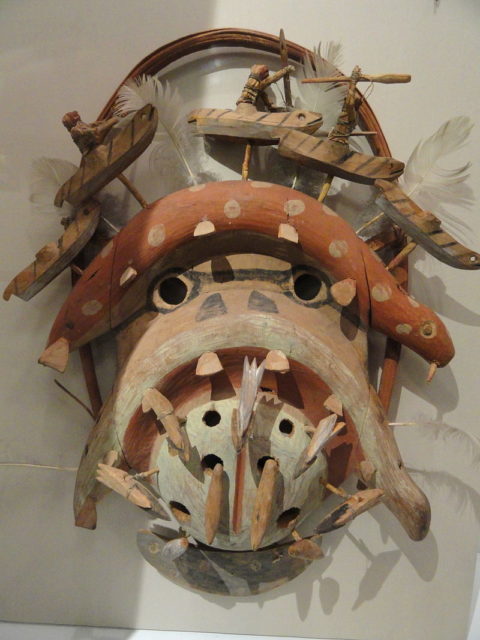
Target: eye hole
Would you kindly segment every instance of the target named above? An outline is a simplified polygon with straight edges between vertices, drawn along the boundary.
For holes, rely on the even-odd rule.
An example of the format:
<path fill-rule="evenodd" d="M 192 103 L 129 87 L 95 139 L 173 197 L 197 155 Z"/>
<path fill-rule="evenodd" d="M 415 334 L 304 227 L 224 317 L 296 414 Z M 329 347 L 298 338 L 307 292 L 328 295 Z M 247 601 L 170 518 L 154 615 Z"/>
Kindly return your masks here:
<path fill-rule="evenodd" d="M 286 435 L 290 435 L 293 433 L 294 427 L 293 423 L 290 420 L 286 419 L 282 419 L 279 424 L 279 428 L 280 432 Z"/>
<path fill-rule="evenodd" d="M 158 281 L 154 284 L 150 295 L 154 307 L 159 310 L 179 305 L 186 300 L 190 290 L 189 281 L 180 275 L 170 275 Z"/>
<path fill-rule="evenodd" d="M 187 523 L 191 520 L 191 516 L 190 512 L 185 505 L 179 502 L 175 501 L 170 501 L 169 505 L 172 512 L 174 516 L 179 522 L 183 523 Z"/>
<path fill-rule="evenodd" d="M 287 528 L 293 525 L 298 518 L 300 512 L 300 508 L 293 507 L 280 514 L 277 520 L 277 526 L 280 528 Z"/>
<path fill-rule="evenodd" d="M 218 425 L 221 420 L 221 416 L 217 411 L 213 410 L 210 410 L 205 413 L 203 417 L 203 421 L 207 426 L 212 427 Z"/>
<path fill-rule="evenodd" d="M 320 291 L 322 283 L 320 279 L 316 276 L 308 273 L 302 273 L 295 278 L 294 283 L 294 291 L 298 298 L 307 301 L 314 299 Z"/>
<path fill-rule="evenodd" d="M 214 454 L 208 454 L 202 459 L 201 464 L 202 468 L 206 471 L 210 470 L 210 471 L 214 469 L 217 464 L 221 464 L 223 467 L 223 460 Z"/>
<path fill-rule="evenodd" d="M 268 460 L 273 460 L 275 459 L 270 456 L 264 456 L 257 461 L 257 467 L 260 472 L 262 472 L 265 465 Z"/>
<path fill-rule="evenodd" d="M 304 113 L 301 112 L 297 114 L 297 118 L 300 120 L 305 120 L 306 117 Z"/>

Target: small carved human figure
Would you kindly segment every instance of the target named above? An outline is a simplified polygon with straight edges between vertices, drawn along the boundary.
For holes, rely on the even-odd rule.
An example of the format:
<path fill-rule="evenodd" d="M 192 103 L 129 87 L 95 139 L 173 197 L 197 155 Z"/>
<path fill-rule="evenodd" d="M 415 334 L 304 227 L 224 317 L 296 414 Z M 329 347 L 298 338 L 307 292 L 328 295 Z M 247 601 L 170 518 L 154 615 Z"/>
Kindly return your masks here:
<path fill-rule="evenodd" d="M 103 142 L 106 136 L 111 129 L 119 120 L 116 116 L 105 120 L 100 120 L 89 123 L 82 122 L 80 115 L 76 110 L 65 114 L 62 119 L 62 123 L 70 133 L 73 140 L 80 150 L 83 156 L 87 155 L 90 151 Z"/>

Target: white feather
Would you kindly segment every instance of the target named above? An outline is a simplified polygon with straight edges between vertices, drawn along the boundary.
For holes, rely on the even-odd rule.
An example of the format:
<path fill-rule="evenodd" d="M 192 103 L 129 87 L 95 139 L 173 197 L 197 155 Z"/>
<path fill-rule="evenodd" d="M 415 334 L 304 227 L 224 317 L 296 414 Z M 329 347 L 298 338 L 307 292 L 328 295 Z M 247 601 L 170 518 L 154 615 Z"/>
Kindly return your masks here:
<path fill-rule="evenodd" d="M 58 190 L 77 170 L 77 166 L 70 162 L 58 159 L 42 157 L 33 161 L 31 166 L 30 187 L 30 195 L 29 200 L 34 205 L 34 209 L 40 213 L 45 214 L 60 214 L 68 217 L 72 214 L 73 208 L 66 202 L 61 208 L 55 207 L 54 202 L 55 196 Z"/>
<path fill-rule="evenodd" d="M 418 143 L 407 162 L 401 182 L 406 193 L 410 196 L 422 207 L 434 211 L 441 203 L 450 203 L 467 205 L 471 203 L 471 194 L 464 184 L 469 175 L 467 171 L 471 165 L 468 163 L 454 169 L 445 169 L 439 166 L 439 162 L 447 155 L 459 150 L 466 143 L 473 125 L 472 121 L 468 117 L 460 116 L 447 121 L 431 136 L 425 140 Z"/>
<path fill-rule="evenodd" d="M 265 368 L 265 360 L 258 367 L 255 357 L 250 364 L 245 356 L 239 402 L 239 408 L 238 433 L 239 439 L 243 438 L 250 424 L 254 406 Z"/>
<path fill-rule="evenodd" d="M 340 112 L 346 92 L 346 85 L 335 86 L 334 84 L 300 84 L 300 97 L 295 105 L 324 115 L 322 129 L 329 130 L 334 125 Z M 313 49 L 313 62 L 309 56 L 305 56 L 299 75 L 305 78 L 337 75 L 341 75 L 338 68 L 342 60 L 342 44 L 330 41 L 319 45 Z"/>
<path fill-rule="evenodd" d="M 161 176 L 165 186 L 170 191 L 205 181 L 206 177 L 202 170 L 207 158 L 203 146 L 202 140 L 194 135 L 194 129 L 188 124 L 182 99 L 178 91 L 170 86 L 168 82 L 162 83 L 157 78 L 149 76 L 143 76 L 129 82 L 120 89 L 115 107 L 116 115 L 125 115 L 138 110 L 147 104 L 151 104 L 157 108 L 159 121 L 158 127 L 151 147 L 150 158 L 150 167 L 155 174 Z"/>

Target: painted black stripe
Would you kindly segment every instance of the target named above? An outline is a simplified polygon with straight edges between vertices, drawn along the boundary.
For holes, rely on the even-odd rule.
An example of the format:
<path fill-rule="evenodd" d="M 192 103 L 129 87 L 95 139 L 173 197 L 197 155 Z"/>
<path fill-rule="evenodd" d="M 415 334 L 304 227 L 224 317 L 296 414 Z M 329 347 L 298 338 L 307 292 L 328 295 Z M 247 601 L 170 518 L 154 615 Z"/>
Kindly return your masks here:
<path fill-rule="evenodd" d="M 204 113 L 202 117 L 208 117 L 217 109 L 213 108 L 211 109 L 209 109 L 205 114 Z"/>
<path fill-rule="evenodd" d="M 309 153 L 313 153 L 319 146 L 323 144 L 324 140 L 320 139 L 319 139 L 309 152 Z"/>
<path fill-rule="evenodd" d="M 339 159 L 335 162 L 333 163 L 336 165 L 342 164 L 347 160 L 356 154 L 358 152 L 352 151 L 354 150 L 350 150 Z M 358 171 L 358 167 L 357 169 L 354 171 Z"/>
<path fill-rule="evenodd" d="M 131 121 L 130 126 L 131 139 L 131 143 L 130 145 L 131 147 L 134 146 L 135 140 L 135 121 L 134 117 Z"/>
<path fill-rule="evenodd" d="M 369 164 L 377 158 L 374 156 L 372 156 L 372 157 L 365 161 L 355 169 L 356 173 L 360 171 Z"/>
<path fill-rule="evenodd" d="M 380 163 L 376 163 L 376 166 L 367 173 L 368 176 L 372 176 L 376 174 L 377 172 L 381 170 L 387 165 L 388 165 L 389 161 L 390 160 L 386 159 L 384 161 Z M 375 159 L 379 160 L 379 157 Z"/>

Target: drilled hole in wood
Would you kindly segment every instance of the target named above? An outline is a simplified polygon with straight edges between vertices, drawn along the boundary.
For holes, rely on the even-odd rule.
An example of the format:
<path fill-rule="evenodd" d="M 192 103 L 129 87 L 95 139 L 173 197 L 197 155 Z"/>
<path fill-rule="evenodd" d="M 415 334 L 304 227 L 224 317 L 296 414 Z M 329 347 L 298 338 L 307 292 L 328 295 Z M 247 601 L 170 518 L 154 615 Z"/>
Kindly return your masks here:
<path fill-rule="evenodd" d="M 314 299 L 319 293 L 321 286 L 321 282 L 319 278 L 311 274 L 303 273 L 296 278 L 294 282 L 294 291 L 298 298 L 308 301 Z"/>
<path fill-rule="evenodd" d="M 295 521 L 297 520 L 300 513 L 300 508 L 293 507 L 280 514 L 277 520 L 277 526 L 280 528 L 287 528 L 294 525 Z"/>
<path fill-rule="evenodd" d="M 173 515 L 177 520 L 182 523 L 186 523 L 190 522 L 191 518 L 190 512 L 185 505 L 176 501 L 170 501 L 169 505 Z"/>
<path fill-rule="evenodd" d="M 265 465 L 268 460 L 274 460 L 274 458 L 270 456 L 265 456 L 261 458 L 260 458 L 257 463 L 257 467 L 260 472 L 264 470 L 263 469 Z"/>
<path fill-rule="evenodd" d="M 294 426 L 292 422 L 290 420 L 286 419 L 282 419 L 279 424 L 279 428 L 280 432 L 286 435 L 290 435 L 292 434 L 294 430 Z"/>
<path fill-rule="evenodd" d="M 202 458 L 201 464 L 202 468 L 207 472 L 213 470 L 217 464 L 221 464 L 223 467 L 223 460 L 215 454 L 208 454 Z"/>
<path fill-rule="evenodd" d="M 215 426 L 220 423 L 221 419 L 221 415 L 216 411 L 214 410 L 210 410 L 205 413 L 203 417 L 203 421 L 207 426 L 211 427 Z"/>
<path fill-rule="evenodd" d="M 159 296 L 168 304 L 177 305 L 184 301 L 187 295 L 187 285 L 179 277 L 169 277 L 162 281 L 159 287 Z"/>

